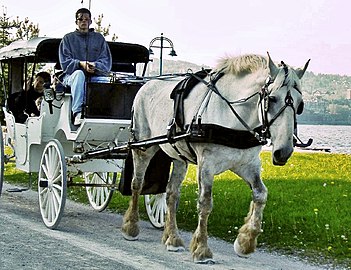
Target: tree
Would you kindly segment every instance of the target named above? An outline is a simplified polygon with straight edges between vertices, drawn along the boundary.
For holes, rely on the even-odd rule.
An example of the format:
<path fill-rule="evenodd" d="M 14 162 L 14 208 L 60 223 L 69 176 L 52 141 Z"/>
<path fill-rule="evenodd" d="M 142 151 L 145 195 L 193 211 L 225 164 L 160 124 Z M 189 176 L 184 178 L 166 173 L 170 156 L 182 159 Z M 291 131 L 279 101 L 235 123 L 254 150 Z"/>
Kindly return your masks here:
<path fill-rule="evenodd" d="M 17 40 L 21 40 L 30 39 L 39 35 L 39 27 L 37 23 L 36 25 L 27 18 L 24 19 L 24 21 L 21 21 L 18 16 L 14 20 L 7 16 L 6 8 L 3 8 L 3 13 L 0 17 L 0 48 L 8 45 L 12 42 Z M 4 94 L 3 83 L 0 86 L 0 104 L 3 105 L 4 103 Z M 8 68 L 5 64 L 2 69 L 2 75 L 1 73 L 2 79 L 7 77 Z M 31 73 L 32 67 L 29 67 L 27 71 L 29 75 Z M 0 115 L 2 120 L 4 118 Z"/>
<path fill-rule="evenodd" d="M 39 25 L 34 25 L 34 23 L 29 21 L 28 17 L 27 16 L 23 22 L 20 22 L 20 26 L 18 27 L 16 35 L 16 39 L 20 39 L 22 40 L 27 39 L 27 40 L 32 38 L 34 37 L 38 37 L 39 35 Z"/>
<path fill-rule="evenodd" d="M 24 19 L 24 21 L 21 21 L 18 16 L 14 20 L 7 16 L 6 8 L 4 8 L 2 16 L 0 16 L 0 47 L 3 47 L 7 45 L 16 40 L 21 40 L 28 39 L 39 36 L 39 28 L 38 24 L 36 25 L 27 18 Z"/>
<path fill-rule="evenodd" d="M 105 37 L 111 34 L 109 33 L 111 25 L 111 24 L 105 27 L 102 26 L 103 14 L 99 15 L 98 14 L 98 19 L 94 18 L 94 21 L 97 27 L 95 29 L 96 32 L 99 32 Z M 118 38 L 118 36 L 114 33 L 112 37 L 112 41 L 116 41 Z"/>

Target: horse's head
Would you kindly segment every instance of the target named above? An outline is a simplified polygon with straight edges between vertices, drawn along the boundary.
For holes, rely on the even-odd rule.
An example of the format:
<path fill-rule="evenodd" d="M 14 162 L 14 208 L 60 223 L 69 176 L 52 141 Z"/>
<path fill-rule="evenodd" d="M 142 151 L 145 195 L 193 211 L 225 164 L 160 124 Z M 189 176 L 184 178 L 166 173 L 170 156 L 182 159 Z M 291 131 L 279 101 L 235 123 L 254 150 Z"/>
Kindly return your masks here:
<path fill-rule="evenodd" d="M 296 115 L 302 113 L 303 105 L 301 85 L 300 80 L 303 76 L 309 64 L 309 59 L 303 69 L 294 69 L 288 66 L 283 62 L 278 66 L 275 65 L 268 54 L 269 59 L 268 64 L 270 77 L 262 89 L 260 103 L 260 116 L 263 127 L 263 131 L 267 137 L 270 137 L 272 145 L 272 156 L 274 165 L 285 165 L 293 152 L 293 138 L 296 127 Z"/>

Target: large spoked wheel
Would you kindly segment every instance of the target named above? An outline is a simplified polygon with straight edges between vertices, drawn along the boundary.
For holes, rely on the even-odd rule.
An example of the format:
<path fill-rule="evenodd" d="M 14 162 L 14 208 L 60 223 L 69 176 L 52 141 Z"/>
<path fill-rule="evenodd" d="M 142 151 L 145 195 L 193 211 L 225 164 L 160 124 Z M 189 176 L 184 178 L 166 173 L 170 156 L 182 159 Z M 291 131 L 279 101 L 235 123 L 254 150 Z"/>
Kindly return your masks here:
<path fill-rule="evenodd" d="M 144 195 L 144 201 L 146 209 L 146 210 L 149 220 L 154 227 L 159 229 L 163 228 L 165 224 L 166 212 L 167 208 L 166 203 L 166 193 L 160 193 L 162 194 L 148 195 Z"/>
<path fill-rule="evenodd" d="M 58 225 L 62 217 L 67 195 L 67 169 L 64 156 L 64 152 L 61 143 L 57 140 L 52 140 L 45 146 L 41 159 L 38 180 L 38 188 L 40 212 L 44 223 L 49 229 L 55 229 Z"/>
<path fill-rule="evenodd" d="M 4 178 L 4 167 L 5 163 L 4 148 L 4 141 L 2 129 L 0 127 L 0 195 L 1 197 L 3 184 Z"/>
<path fill-rule="evenodd" d="M 84 174 L 85 183 L 88 184 L 96 185 L 98 186 L 86 186 L 86 190 L 88 197 L 90 203 L 93 208 L 94 209 L 100 212 L 106 208 L 110 201 L 114 192 L 114 188 L 108 187 L 103 187 L 105 186 L 99 187 L 98 185 L 111 184 L 111 185 L 116 183 L 117 173 L 107 172 L 88 172 Z"/>

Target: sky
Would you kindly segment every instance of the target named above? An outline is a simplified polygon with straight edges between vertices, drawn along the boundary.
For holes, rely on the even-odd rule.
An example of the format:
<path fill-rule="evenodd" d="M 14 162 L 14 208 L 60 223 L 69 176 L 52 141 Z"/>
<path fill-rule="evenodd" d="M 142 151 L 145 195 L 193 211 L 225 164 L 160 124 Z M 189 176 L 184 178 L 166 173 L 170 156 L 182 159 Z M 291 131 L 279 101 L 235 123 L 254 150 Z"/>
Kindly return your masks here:
<path fill-rule="evenodd" d="M 315 73 L 347 75 L 351 77 L 351 37 L 349 21 L 351 6 L 351 0 L 295 0 L 291 1 L 273 0 L 217 0 L 213 1 L 187 0 L 85 0 L 55 0 L 0 0 L 2 11 L 12 18 L 19 16 L 20 21 L 27 17 L 32 23 L 39 24 L 40 36 L 59 37 L 75 29 L 75 11 L 82 7 L 90 8 L 93 17 L 103 14 L 103 25 L 111 24 L 110 34 L 106 39 L 111 40 L 113 32 L 117 35 L 120 42 L 138 43 L 148 48 L 152 39 L 163 34 L 172 41 L 177 55 L 173 60 L 181 60 L 203 65 L 214 67 L 219 59 L 224 57 L 250 53 L 266 55 L 267 50 L 274 61 L 278 62 L 282 61 L 294 67 L 302 67 L 309 58 L 311 61 L 308 70 Z M 163 50 L 164 59 L 171 59 L 167 48 Z M 160 49 L 154 48 L 155 57 L 159 57 Z M 161 45 L 155 41 L 154 46 Z"/>

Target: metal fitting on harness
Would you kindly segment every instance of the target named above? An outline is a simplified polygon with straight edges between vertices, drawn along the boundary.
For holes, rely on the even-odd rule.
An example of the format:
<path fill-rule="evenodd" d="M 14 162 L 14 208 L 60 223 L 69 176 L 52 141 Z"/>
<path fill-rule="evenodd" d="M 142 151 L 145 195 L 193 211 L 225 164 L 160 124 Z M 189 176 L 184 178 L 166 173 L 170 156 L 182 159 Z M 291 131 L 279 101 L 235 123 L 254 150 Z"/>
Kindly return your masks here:
<path fill-rule="evenodd" d="M 169 123 L 167 127 L 167 138 L 169 142 L 169 143 L 173 143 L 175 142 L 174 137 L 176 134 L 176 122 L 175 118 L 172 118 Z"/>
<path fill-rule="evenodd" d="M 197 124 L 193 125 L 191 125 L 191 136 L 196 137 L 203 137 L 205 134 L 204 130 L 202 129 L 201 116 L 198 116 L 197 120 Z"/>

